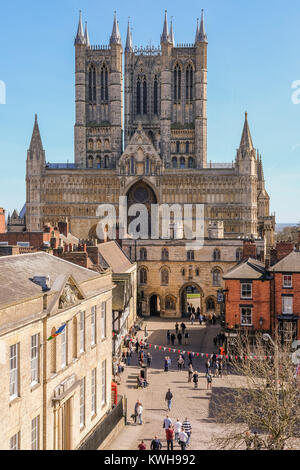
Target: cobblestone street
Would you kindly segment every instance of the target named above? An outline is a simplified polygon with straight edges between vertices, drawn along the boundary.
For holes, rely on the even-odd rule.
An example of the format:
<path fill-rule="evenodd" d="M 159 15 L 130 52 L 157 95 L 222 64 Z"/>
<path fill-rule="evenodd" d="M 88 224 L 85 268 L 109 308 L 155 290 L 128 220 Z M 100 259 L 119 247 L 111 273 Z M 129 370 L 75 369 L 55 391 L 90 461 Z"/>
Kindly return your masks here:
<path fill-rule="evenodd" d="M 205 362 L 206 358 L 196 357 L 193 362 L 194 370 L 199 371 L 199 380 L 198 389 L 194 389 L 194 383 L 188 383 L 188 373 L 186 369 L 182 371 L 177 371 L 177 353 L 152 348 L 150 350 L 153 358 L 151 366 L 148 370 L 148 381 L 150 385 L 145 389 L 136 389 L 136 380 L 139 370 L 137 356 L 134 351 L 131 366 L 125 366 L 119 391 L 127 397 L 128 403 L 128 424 L 107 448 L 109 450 L 136 450 L 139 443 L 143 438 L 149 450 L 152 438 L 157 434 L 166 450 L 165 430 L 163 428 L 163 420 L 168 413 L 174 422 L 178 417 L 182 422 L 186 416 L 192 424 L 192 436 L 188 450 L 205 449 L 213 448 L 212 439 L 213 434 L 221 433 L 223 428 L 212 419 L 210 407 L 212 395 L 221 387 L 233 386 L 234 377 L 225 375 L 221 378 L 213 378 L 212 390 L 207 390 L 205 374 Z M 185 321 L 190 336 L 188 345 L 183 345 L 182 349 L 188 351 L 208 353 L 218 352 L 218 348 L 214 346 L 213 339 L 219 331 L 219 326 L 201 326 L 197 323 L 192 326 L 189 321 Z M 166 336 L 167 330 L 174 331 L 175 321 L 164 320 L 151 318 L 146 322 L 149 335 L 147 339 L 149 343 L 169 347 Z M 143 407 L 143 425 L 134 425 L 131 418 L 137 400 L 141 400 Z M 172 408 L 170 414 L 167 411 L 165 395 L 169 387 L 173 393 Z M 171 357 L 172 363 L 169 372 L 164 372 L 164 358 L 167 354 Z M 144 330 L 138 334 L 141 339 L 144 337 Z M 174 442 L 174 450 L 179 449 L 179 445 Z M 176 342 L 174 348 L 181 348 Z"/>

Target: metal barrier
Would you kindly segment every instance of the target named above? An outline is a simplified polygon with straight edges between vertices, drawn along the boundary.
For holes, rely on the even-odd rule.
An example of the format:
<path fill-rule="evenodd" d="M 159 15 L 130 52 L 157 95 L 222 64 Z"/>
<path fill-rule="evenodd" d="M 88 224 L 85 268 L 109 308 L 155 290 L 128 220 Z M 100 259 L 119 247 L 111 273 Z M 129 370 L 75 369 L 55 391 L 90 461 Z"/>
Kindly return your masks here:
<path fill-rule="evenodd" d="M 118 403 L 107 415 L 101 422 L 97 427 L 86 439 L 77 450 L 97 450 L 99 447 L 109 435 L 120 421 L 122 419 L 124 419 L 124 415 L 123 396 L 120 396 Z"/>

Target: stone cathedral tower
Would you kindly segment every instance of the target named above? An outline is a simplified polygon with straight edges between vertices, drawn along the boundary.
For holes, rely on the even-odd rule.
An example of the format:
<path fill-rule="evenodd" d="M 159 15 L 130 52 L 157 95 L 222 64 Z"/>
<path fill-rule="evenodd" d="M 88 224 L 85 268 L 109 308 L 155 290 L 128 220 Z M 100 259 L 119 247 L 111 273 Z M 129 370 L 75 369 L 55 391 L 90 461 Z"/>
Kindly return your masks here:
<path fill-rule="evenodd" d="M 123 114 L 122 95 L 122 46 L 118 23 L 115 15 L 109 46 L 91 46 L 88 32 L 87 23 L 83 34 L 81 11 L 77 34 L 75 40 L 75 95 L 76 117 L 74 146 L 75 144 L 75 163 L 82 167 L 93 167 L 95 163 L 98 168 L 116 168 L 116 163 L 122 152 L 122 118 Z"/>
<path fill-rule="evenodd" d="M 147 47 L 133 50 L 131 33 L 128 25 L 125 53 L 125 148 L 136 130 L 140 121 L 144 130 L 160 154 L 164 164 L 165 168 L 170 168 L 177 163 L 178 153 L 184 153 L 189 159 L 189 168 L 205 168 L 207 163 L 207 117 L 206 113 L 207 85 L 207 37 L 205 31 L 203 12 L 200 26 L 197 30 L 194 44 L 186 44 L 175 47 L 173 26 L 172 22 L 169 33 L 166 11 L 160 43 L 161 48 Z"/>

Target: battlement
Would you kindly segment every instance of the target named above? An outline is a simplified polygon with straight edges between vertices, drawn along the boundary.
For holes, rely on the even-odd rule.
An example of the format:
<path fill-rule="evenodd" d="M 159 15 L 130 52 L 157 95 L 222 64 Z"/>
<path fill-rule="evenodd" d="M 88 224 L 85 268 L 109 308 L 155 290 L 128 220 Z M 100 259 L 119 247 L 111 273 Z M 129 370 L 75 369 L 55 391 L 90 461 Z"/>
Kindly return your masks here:
<path fill-rule="evenodd" d="M 109 50 L 111 49 L 110 45 L 91 45 L 86 47 L 88 48 L 86 49 L 95 50 Z"/>

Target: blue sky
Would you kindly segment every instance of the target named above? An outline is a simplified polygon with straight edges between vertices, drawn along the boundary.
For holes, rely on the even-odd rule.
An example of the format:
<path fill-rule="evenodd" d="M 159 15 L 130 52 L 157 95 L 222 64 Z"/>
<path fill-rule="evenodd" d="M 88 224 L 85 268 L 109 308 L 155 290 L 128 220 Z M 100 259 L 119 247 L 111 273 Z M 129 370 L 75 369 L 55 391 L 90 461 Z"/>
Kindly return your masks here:
<path fill-rule="evenodd" d="M 190 43 L 194 41 L 197 18 L 204 7 L 208 42 L 208 160 L 223 162 L 233 161 L 240 140 L 245 113 L 247 109 L 254 145 L 262 153 L 267 190 L 271 197 L 271 210 L 276 212 L 277 222 L 297 222 L 300 218 L 299 210 L 300 190 L 300 106 L 292 103 L 292 83 L 300 78 L 300 28 L 300 0 L 253 0 L 249 2 L 238 0 L 189 0 L 185 3 L 178 0 L 159 1 L 115 0 L 104 2 L 93 0 L 55 0 L 45 2 L 16 0 L 1 4 L 0 53 L 0 80 L 6 83 L 6 105 L 0 104 L 0 205 L 8 211 L 21 208 L 26 198 L 25 176 L 27 151 L 31 136 L 35 113 L 37 112 L 47 161 L 56 162 L 73 161 L 74 89 L 74 51 L 73 42 L 77 27 L 79 9 L 83 10 L 83 19 L 88 20 L 91 44 L 107 44 L 112 29 L 113 11 L 117 10 L 123 44 L 126 36 L 127 20 L 131 16 L 134 45 L 158 45 L 163 23 L 164 8 L 168 10 L 168 17 L 173 16 L 176 43 Z"/>

